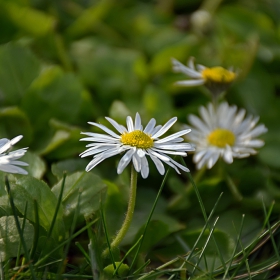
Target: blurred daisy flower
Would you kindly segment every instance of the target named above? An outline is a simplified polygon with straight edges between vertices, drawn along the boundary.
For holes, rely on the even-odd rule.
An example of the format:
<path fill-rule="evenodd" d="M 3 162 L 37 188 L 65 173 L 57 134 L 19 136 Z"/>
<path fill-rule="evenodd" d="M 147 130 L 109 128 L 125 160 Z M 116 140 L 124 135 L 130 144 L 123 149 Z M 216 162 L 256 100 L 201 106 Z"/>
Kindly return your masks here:
<path fill-rule="evenodd" d="M 199 169 L 206 165 L 208 169 L 212 168 L 219 158 L 220 156 L 227 163 L 232 163 L 234 158 L 244 158 L 257 153 L 255 149 L 264 146 L 264 141 L 255 138 L 268 131 L 264 124 L 256 125 L 260 117 L 254 117 L 250 115 L 245 118 L 246 111 L 243 109 L 238 110 L 236 106 L 230 106 L 225 102 L 219 105 L 216 110 L 212 103 L 210 103 L 207 108 L 202 106 L 199 110 L 201 119 L 194 115 L 190 115 L 188 119 L 192 127 L 192 132 L 188 137 L 188 139 L 196 144 L 196 150 L 193 159 Z"/>
<path fill-rule="evenodd" d="M 89 136 L 89 137 L 81 139 L 81 141 L 90 141 L 94 143 L 86 145 L 87 150 L 80 154 L 80 157 L 93 156 L 93 158 L 87 166 L 85 171 L 89 171 L 99 164 L 105 159 L 124 152 L 124 154 L 119 162 L 117 169 L 118 174 L 122 173 L 125 167 L 132 161 L 134 167 L 137 172 L 141 172 L 142 178 L 147 178 L 149 173 L 149 167 L 147 159 L 148 155 L 154 163 L 157 169 L 162 176 L 165 172 L 163 162 L 175 169 L 180 174 L 179 169 L 189 173 L 189 169 L 188 169 L 174 160 L 169 155 L 174 155 L 187 156 L 187 151 L 192 151 L 194 150 L 192 145 L 188 143 L 182 143 L 184 139 L 180 137 L 192 131 L 188 129 L 183 130 L 161 139 L 158 138 L 166 133 L 177 120 L 176 116 L 171 119 L 163 126 L 159 125 L 156 126 L 156 121 L 152 118 L 144 129 L 143 129 L 140 116 L 137 112 L 134 123 L 129 115 L 126 120 L 127 128 L 119 124 L 114 120 L 106 116 L 107 121 L 118 131 L 119 135 L 102 124 L 91 122 L 88 123 L 99 128 L 108 134 L 103 134 L 88 132 L 84 132 L 80 133 Z"/>
<path fill-rule="evenodd" d="M 20 158 L 26 153 L 27 149 L 27 148 L 16 150 L 12 152 L 7 152 L 11 147 L 21 140 L 23 136 L 19 135 L 11 140 L 5 138 L 1 139 L 0 140 L 0 170 L 5 172 L 12 173 L 24 174 L 28 174 L 28 172 L 19 166 L 28 166 L 28 164 L 24 162 L 17 160 Z"/>
<path fill-rule="evenodd" d="M 187 86 L 194 86 L 205 85 L 210 91 L 214 96 L 218 95 L 226 90 L 229 86 L 236 78 L 236 73 L 232 71 L 219 66 L 217 67 L 208 68 L 204 66 L 199 64 L 195 65 L 193 56 L 188 60 L 188 66 L 184 65 L 177 60 L 172 58 L 173 71 L 183 73 L 192 79 L 187 80 L 179 81 L 175 83 L 176 85 Z"/>

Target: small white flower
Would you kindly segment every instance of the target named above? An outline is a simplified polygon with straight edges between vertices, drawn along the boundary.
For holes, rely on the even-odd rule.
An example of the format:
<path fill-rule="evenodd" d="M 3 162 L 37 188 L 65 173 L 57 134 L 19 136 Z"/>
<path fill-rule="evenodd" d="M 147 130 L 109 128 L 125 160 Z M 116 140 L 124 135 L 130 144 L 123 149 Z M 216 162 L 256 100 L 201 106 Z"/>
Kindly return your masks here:
<path fill-rule="evenodd" d="M 152 118 L 144 129 L 143 128 L 140 116 L 137 112 L 134 123 L 129 115 L 126 120 L 127 128 L 119 124 L 111 118 L 107 117 L 106 118 L 119 133 L 117 134 L 103 125 L 89 121 L 89 124 L 98 127 L 108 134 L 103 134 L 88 132 L 81 132 L 89 137 L 81 139 L 81 141 L 92 141 L 93 143 L 86 145 L 87 150 L 80 154 L 80 157 L 93 156 L 93 158 L 86 168 L 86 171 L 89 171 L 99 164 L 105 159 L 121 153 L 125 152 L 118 165 L 117 170 L 118 174 L 122 173 L 125 167 L 132 161 L 135 169 L 137 172 L 141 172 L 142 178 L 147 178 L 149 173 L 149 166 L 146 156 L 149 156 L 154 163 L 157 169 L 162 176 L 165 172 L 163 162 L 175 169 L 180 174 L 178 168 L 184 171 L 189 172 L 187 168 L 172 159 L 167 154 L 185 156 L 187 155 L 186 151 L 193 151 L 193 146 L 188 143 L 181 143 L 184 139 L 180 137 L 192 131 L 189 128 L 161 139 L 158 138 L 166 133 L 175 122 L 178 119 L 175 117 L 171 119 L 163 126 L 160 125 L 156 126 L 156 121 Z"/>
<path fill-rule="evenodd" d="M 219 157 L 223 158 L 226 163 L 232 163 L 234 158 L 244 158 L 257 153 L 256 152 L 255 148 L 263 147 L 264 143 L 261 139 L 254 139 L 263 133 L 267 132 L 267 128 L 263 124 L 256 126 L 256 125 L 260 117 L 254 117 L 250 115 L 244 118 L 246 113 L 245 109 L 241 109 L 238 111 L 236 106 L 230 106 L 225 102 L 219 105 L 217 109 L 214 108 L 213 104 L 209 103 L 207 108 L 202 106 L 199 110 L 201 119 L 194 115 L 190 115 L 188 119 L 192 127 L 192 132 L 188 137 L 188 139 L 196 144 L 196 151 L 193 159 L 199 169 L 206 165 L 208 169 L 212 168 L 217 161 Z"/>
<path fill-rule="evenodd" d="M 179 81 L 175 83 L 176 85 L 187 86 L 195 86 L 204 85 L 214 94 L 218 94 L 226 90 L 229 86 L 236 78 L 236 74 L 232 71 L 219 66 L 210 68 L 204 66 L 199 64 L 195 66 L 193 57 L 191 57 L 188 62 L 188 66 L 184 65 L 177 60 L 172 58 L 173 71 L 182 73 L 186 75 L 192 79 L 187 80 Z"/>
<path fill-rule="evenodd" d="M 5 172 L 12 173 L 24 174 L 28 174 L 28 172 L 20 167 L 18 166 L 28 166 L 28 164 L 24 162 L 17 160 L 20 158 L 25 154 L 28 148 L 25 148 L 6 153 L 12 146 L 22 139 L 23 135 L 20 135 L 10 140 L 5 138 L 1 139 L 0 140 L 0 170 Z"/>

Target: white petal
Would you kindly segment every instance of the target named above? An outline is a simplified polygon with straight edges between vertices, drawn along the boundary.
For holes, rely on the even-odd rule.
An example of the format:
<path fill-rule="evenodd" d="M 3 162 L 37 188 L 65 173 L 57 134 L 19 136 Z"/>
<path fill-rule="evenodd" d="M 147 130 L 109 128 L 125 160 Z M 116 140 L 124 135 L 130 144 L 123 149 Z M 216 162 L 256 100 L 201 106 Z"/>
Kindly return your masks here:
<path fill-rule="evenodd" d="M 151 135 L 156 134 L 162 127 L 162 125 L 157 125 L 152 131 L 150 134 Z"/>
<path fill-rule="evenodd" d="M 15 166 L 11 164 L 6 164 L 8 165 L 4 164 L 6 165 L 0 165 L 0 170 L 4 172 L 13 173 L 21 174 L 25 175 L 29 173 L 25 170 L 19 167 Z"/>
<path fill-rule="evenodd" d="M 135 128 L 133 129 L 137 130 L 141 130 L 142 126 L 141 125 L 141 118 L 138 112 L 136 113 L 135 122 Z"/>
<path fill-rule="evenodd" d="M 149 167 L 148 162 L 146 157 L 142 157 L 141 160 L 141 174 L 144 179 L 148 177 L 149 173 Z"/>
<path fill-rule="evenodd" d="M 190 129 L 185 129 L 187 130 L 183 130 L 173 134 L 169 136 L 159 140 L 155 141 L 155 143 L 162 143 L 173 140 L 174 139 L 186 134 L 190 132 L 192 130 Z"/>
<path fill-rule="evenodd" d="M 117 173 L 120 174 L 122 173 L 125 168 L 129 163 L 130 162 L 132 157 L 135 152 L 135 149 L 130 149 L 130 151 L 129 149 L 121 159 L 118 165 L 117 169 Z"/>
<path fill-rule="evenodd" d="M 188 143 L 171 144 L 161 144 L 155 143 L 154 146 L 154 148 L 161 149 L 166 150 L 164 149 L 169 149 L 181 151 L 193 151 L 195 150 L 192 144 Z M 162 152 L 164 152 L 163 150 Z"/>
<path fill-rule="evenodd" d="M 165 150 L 163 151 L 159 149 L 153 148 L 152 149 L 153 151 L 160 152 L 168 154 L 176 155 L 187 156 L 187 153 L 183 151 L 177 151 Z"/>
<path fill-rule="evenodd" d="M 22 139 L 24 137 L 21 135 L 18 136 L 10 140 L 12 145 L 14 145 Z"/>
<path fill-rule="evenodd" d="M 147 134 L 151 134 L 156 124 L 156 121 L 153 117 L 148 123 L 144 130 L 145 133 Z"/>
<path fill-rule="evenodd" d="M 213 167 L 219 158 L 219 154 L 217 153 L 213 153 L 211 157 L 209 159 L 207 163 L 207 168 L 210 169 Z"/>
<path fill-rule="evenodd" d="M 94 126 L 98 127 L 109 134 L 110 135 L 114 137 L 115 138 L 119 139 L 120 137 L 120 136 L 116 134 L 116 133 L 109 129 L 105 126 L 104 125 L 92 122 L 87 122 L 90 124 Z"/>
<path fill-rule="evenodd" d="M 131 117 L 129 115 L 126 120 L 128 132 L 132 132 L 134 129 L 133 121 Z"/>
<path fill-rule="evenodd" d="M 119 124 L 114 120 L 108 117 L 105 117 L 118 131 L 119 132 L 122 134 L 122 133 L 127 132 L 126 128 L 123 126 Z"/>
<path fill-rule="evenodd" d="M 139 149 L 138 147 L 137 151 L 137 155 L 138 153 L 139 157 L 144 157 L 146 153 L 145 152 L 143 149 Z"/>
<path fill-rule="evenodd" d="M 171 126 L 177 121 L 177 117 L 174 117 L 168 121 L 158 132 L 153 135 L 152 136 L 153 140 L 154 139 L 161 136 L 162 135 L 167 131 L 168 131 Z"/>
<path fill-rule="evenodd" d="M 197 86 L 202 85 L 206 82 L 202 79 L 198 79 L 196 80 L 184 80 L 175 82 L 175 85 L 184 86 Z"/>
<path fill-rule="evenodd" d="M 169 161 L 169 158 L 166 156 L 156 152 L 151 149 L 147 150 L 149 151 L 149 153 L 164 161 L 164 162 Z"/>
<path fill-rule="evenodd" d="M 198 72 L 184 65 L 177 60 L 173 58 L 172 57 L 173 71 L 176 72 L 181 72 L 191 77 L 192 78 L 201 78 L 201 74 Z"/>
<path fill-rule="evenodd" d="M 149 153 L 150 157 L 154 163 L 158 171 L 162 176 L 163 174 L 164 176 L 165 170 L 163 163 L 156 157 L 151 154 L 150 155 Z"/>
<path fill-rule="evenodd" d="M 189 115 L 188 119 L 191 124 L 201 131 L 206 132 L 208 132 L 211 128 L 208 127 L 207 124 L 204 123 L 201 119 L 196 116 L 191 114 L 192 115 Z"/>
<path fill-rule="evenodd" d="M 139 154 L 135 153 L 134 154 L 132 158 L 133 163 L 134 167 L 137 172 L 140 172 L 141 168 L 141 158 L 137 155 Z"/>
<path fill-rule="evenodd" d="M 95 158 L 87 165 L 85 170 L 88 172 L 92 169 L 97 165 L 102 162 L 105 158 L 101 157 L 97 157 Z"/>
<path fill-rule="evenodd" d="M 225 161 L 225 162 L 229 163 L 229 164 L 233 162 L 233 157 L 231 148 L 227 145 L 224 152 L 223 157 L 223 158 Z"/>

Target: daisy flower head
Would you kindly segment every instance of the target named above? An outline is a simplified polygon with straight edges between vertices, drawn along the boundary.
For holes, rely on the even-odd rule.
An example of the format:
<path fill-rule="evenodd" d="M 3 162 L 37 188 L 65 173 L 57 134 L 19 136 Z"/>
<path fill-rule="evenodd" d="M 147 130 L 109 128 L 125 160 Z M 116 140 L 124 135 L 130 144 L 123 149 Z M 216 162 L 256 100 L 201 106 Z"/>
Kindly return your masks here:
<path fill-rule="evenodd" d="M 267 129 L 263 124 L 257 125 L 259 118 L 249 115 L 245 118 L 246 113 L 245 109 L 238 110 L 236 106 L 230 106 L 225 102 L 220 104 L 216 109 L 211 102 L 208 104 L 207 108 L 202 106 L 199 110 L 200 118 L 194 115 L 190 115 L 188 119 L 192 129 L 192 133 L 187 138 L 196 145 L 196 149 L 193 160 L 196 164 L 198 170 L 199 169 L 206 165 L 208 169 L 212 168 L 220 157 L 227 163 L 229 164 L 233 162 L 233 158 L 244 158 L 257 153 L 255 149 L 264 146 L 264 141 L 255 138 L 268 131 Z"/>
<path fill-rule="evenodd" d="M 186 75 L 192 79 L 187 80 L 179 81 L 175 83 L 176 85 L 187 86 L 187 87 L 205 85 L 206 89 L 207 87 L 213 95 L 216 96 L 220 94 L 226 90 L 229 86 L 236 78 L 236 73 L 231 70 L 228 70 L 220 66 L 214 67 L 209 68 L 199 64 L 195 65 L 193 56 L 188 60 L 188 66 L 184 65 L 177 60 L 172 58 L 173 71 L 176 72 L 182 73 Z"/>
<path fill-rule="evenodd" d="M 119 124 L 113 119 L 106 117 L 107 121 L 115 128 L 118 134 L 101 124 L 90 122 L 88 123 L 103 130 L 106 134 L 87 132 L 80 133 L 89 136 L 80 140 L 93 142 L 85 146 L 89 148 L 79 155 L 82 157 L 93 156 L 93 158 L 87 166 L 85 171 L 89 171 L 107 158 L 111 157 L 118 154 L 124 153 L 118 164 L 117 171 L 118 174 L 122 173 L 125 167 L 132 161 L 134 167 L 137 172 L 141 172 L 142 178 L 147 178 L 149 173 L 148 156 L 153 161 L 157 169 L 162 176 L 165 172 L 164 162 L 173 168 L 180 174 L 179 169 L 189 173 L 189 169 L 172 159 L 169 155 L 174 155 L 187 156 L 187 151 L 194 151 L 193 146 L 188 143 L 183 143 L 184 139 L 180 137 L 192 131 L 188 129 L 183 130 L 161 139 L 159 138 L 169 130 L 172 125 L 176 122 L 177 118 L 173 118 L 163 125 L 156 125 L 156 121 L 153 117 L 148 123 L 144 129 L 141 123 L 141 117 L 137 112 L 134 123 L 132 119 L 129 115 L 126 120 L 127 128 Z"/>
<path fill-rule="evenodd" d="M 5 138 L 0 139 L 0 170 L 5 172 L 12 173 L 24 174 L 28 174 L 28 172 L 19 166 L 28 166 L 28 164 L 24 162 L 17 160 L 20 158 L 25 154 L 28 148 L 24 148 L 10 152 L 7 152 L 12 146 L 22 139 L 23 135 L 20 135 L 10 140 Z"/>

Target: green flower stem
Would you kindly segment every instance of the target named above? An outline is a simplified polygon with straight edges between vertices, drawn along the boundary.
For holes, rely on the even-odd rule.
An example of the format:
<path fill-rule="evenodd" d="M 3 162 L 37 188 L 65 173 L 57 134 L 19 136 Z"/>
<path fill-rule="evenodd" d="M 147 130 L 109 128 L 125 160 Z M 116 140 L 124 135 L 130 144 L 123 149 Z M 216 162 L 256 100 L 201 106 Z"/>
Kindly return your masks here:
<path fill-rule="evenodd" d="M 239 191 L 237 187 L 233 181 L 230 177 L 231 176 L 227 175 L 225 177 L 227 184 L 228 187 L 236 201 L 241 201 L 243 198 L 242 194 Z"/>
<path fill-rule="evenodd" d="M 137 182 L 137 173 L 132 164 L 131 165 L 131 177 L 130 188 L 128 206 L 126 216 L 121 228 L 115 237 L 110 246 L 112 250 L 113 250 L 120 244 L 127 232 L 130 226 L 133 217 L 135 205 L 136 198 Z M 102 253 L 103 257 L 107 256 L 109 252 L 108 248 Z"/>

